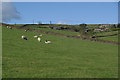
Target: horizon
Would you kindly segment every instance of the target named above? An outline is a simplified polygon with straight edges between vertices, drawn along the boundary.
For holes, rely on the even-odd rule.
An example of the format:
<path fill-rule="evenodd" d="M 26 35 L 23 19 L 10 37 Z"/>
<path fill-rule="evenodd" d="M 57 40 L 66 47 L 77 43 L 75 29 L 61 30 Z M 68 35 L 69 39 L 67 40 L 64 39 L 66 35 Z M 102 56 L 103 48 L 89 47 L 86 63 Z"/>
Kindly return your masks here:
<path fill-rule="evenodd" d="M 3 22 L 0 24 L 4 24 L 17 25 L 26 25 L 24 24 L 31 25 L 45 25 L 43 24 L 39 24 L 35 23 L 37 24 L 33 23 L 35 24 L 31 23 L 19 23 L 21 24 L 15 23 L 17 24 L 13 23 L 3 23 Z M 44 24 L 47 25 L 81 25 L 79 24 Z M 95 24 L 87 24 L 88 25 L 100 25 L 97 23 Z M 107 24 L 100 24 L 103 25 L 109 25 Z M 82 24 L 86 24 L 86 23 L 80 23 Z M 113 23 L 109 24 L 112 25 L 113 25 Z M 118 24 L 120 23 L 116 23 L 114 24 Z"/>

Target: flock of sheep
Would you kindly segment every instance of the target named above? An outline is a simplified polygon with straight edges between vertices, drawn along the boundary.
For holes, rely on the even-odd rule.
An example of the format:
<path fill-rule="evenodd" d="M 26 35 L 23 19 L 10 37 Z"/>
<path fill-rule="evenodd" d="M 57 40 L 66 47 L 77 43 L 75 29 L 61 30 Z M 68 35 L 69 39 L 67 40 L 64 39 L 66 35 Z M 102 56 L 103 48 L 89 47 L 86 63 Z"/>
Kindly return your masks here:
<path fill-rule="evenodd" d="M 40 41 L 41 43 L 41 40 L 42 34 L 40 35 L 34 35 L 33 37 L 37 39 L 39 43 Z M 24 40 L 28 40 L 28 37 L 23 35 L 20 37 Z M 45 40 L 45 42 L 43 43 L 47 44 L 51 44 L 51 41 Z M 7 26 L 7 28 L 12 29 L 12 27 Z M 29 29 L 25 30 L 25 32 L 29 31 L 27 30 Z"/>
<path fill-rule="evenodd" d="M 40 43 L 41 41 L 41 36 L 43 35 L 35 35 L 32 37 L 36 38 Z M 23 35 L 20 37 L 24 40 L 28 40 L 29 39 L 25 36 Z M 45 40 L 46 45 L 47 44 L 50 44 L 51 42 L 52 41 Z"/>
<path fill-rule="evenodd" d="M 7 26 L 7 28 L 12 29 L 12 27 Z"/>

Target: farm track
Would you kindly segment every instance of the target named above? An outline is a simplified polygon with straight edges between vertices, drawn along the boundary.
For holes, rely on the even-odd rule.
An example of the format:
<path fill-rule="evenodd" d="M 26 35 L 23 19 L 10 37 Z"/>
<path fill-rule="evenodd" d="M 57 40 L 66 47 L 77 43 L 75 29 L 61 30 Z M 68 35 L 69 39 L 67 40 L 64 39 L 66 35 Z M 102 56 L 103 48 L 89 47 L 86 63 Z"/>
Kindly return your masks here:
<path fill-rule="evenodd" d="M 109 44 L 120 45 L 120 43 L 118 42 L 105 40 L 100 39 L 96 39 L 92 38 L 93 39 L 87 38 L 82 39 L 80 36 L 72 36 L 59 33 L 49 31 L 41 30 L 32 30 L 30 31 L 43 33 L 45 34 L 49 34 L 52 35 L 65 37 L 70 38 L 78 39 L 85 40 L 98 42 L 105 43 Z"/>

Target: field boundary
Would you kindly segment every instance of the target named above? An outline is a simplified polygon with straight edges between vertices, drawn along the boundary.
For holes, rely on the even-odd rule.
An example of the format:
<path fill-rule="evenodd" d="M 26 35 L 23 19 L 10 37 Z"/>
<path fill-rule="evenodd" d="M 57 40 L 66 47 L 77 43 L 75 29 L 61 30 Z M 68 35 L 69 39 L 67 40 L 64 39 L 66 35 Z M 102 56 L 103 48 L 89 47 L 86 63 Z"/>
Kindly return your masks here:
<path fill-rule="evenodd" d="M 36 32 L 40 32 L 46 34 L 55 35 L 69 38 L 73 38 L 78 39 L 85 40 L 98 42 L 110 44 L 120 45 L 120 43 L 118 42 L 105 40 L 93 38 L 83 38 L 83 39 L 79 36 L 72 36 L 59 33 L 49 31 L 41 30 L 32 30 L 30 31 Z"/>

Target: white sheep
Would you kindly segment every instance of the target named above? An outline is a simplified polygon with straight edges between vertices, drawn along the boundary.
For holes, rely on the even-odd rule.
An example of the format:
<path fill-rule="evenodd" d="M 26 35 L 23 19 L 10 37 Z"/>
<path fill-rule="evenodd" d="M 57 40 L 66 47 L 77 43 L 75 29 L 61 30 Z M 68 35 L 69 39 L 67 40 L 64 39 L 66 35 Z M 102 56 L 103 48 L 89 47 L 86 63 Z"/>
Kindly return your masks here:
<path fill-rule="evenodd" d="M 30 29 L 25 29 L 25 33 L 26 32 Z"/>
<path fill-rule="evenodd" d="M 7 28 L 12 29 L 12 27 L 7 26 Z"/>
<path fill-rule="evenodd" d="M 41 38 L 42 35 L 43 34 L 39 35 Z"/>
<path fill-rule="evenodd" d="M 46 40 L 45 43 L 47 44 L 51 44 L 51 41 Z"/>
<path fill-rule="evenodd" d="M 37 38 L 39 37 L 36 35 L 32 37 Z"/>
<path fill-rule="evenodd" d="M 9 26 L 6 27 L 9 28 Z"/>
<path fill-rule="evenodd" d="M 39 42 L 41 42 L 41 38 L 39 37 L 37 38 Z"/>
<path fill-rule="evenodd" d="M 12 27 L 9 27 L 9 29 L 12 29 Z"/>
<path fill-rule="evenodd" d="M 22 39 L 27 40 L 29 39 L 27 37 L 23 35 L 24 36 L 21 36 Z"/>

